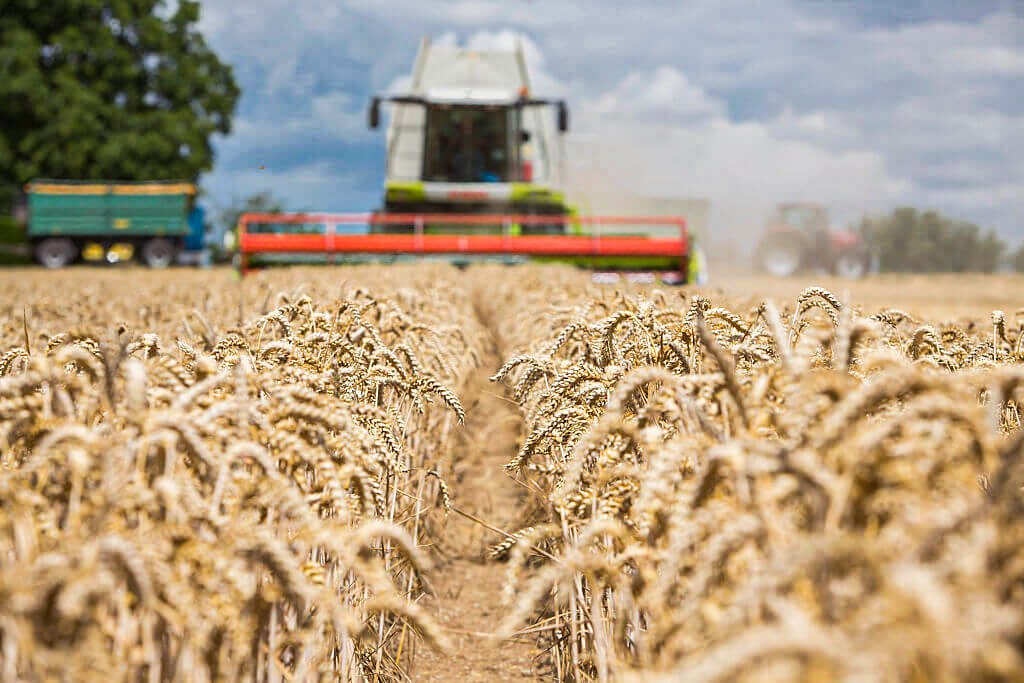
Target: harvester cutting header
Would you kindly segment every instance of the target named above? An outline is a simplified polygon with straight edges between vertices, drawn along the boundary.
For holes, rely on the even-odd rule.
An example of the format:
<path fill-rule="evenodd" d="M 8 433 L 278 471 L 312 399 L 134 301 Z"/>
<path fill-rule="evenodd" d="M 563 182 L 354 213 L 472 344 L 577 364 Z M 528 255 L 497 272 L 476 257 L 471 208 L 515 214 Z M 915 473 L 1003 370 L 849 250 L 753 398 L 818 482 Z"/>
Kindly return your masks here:
<path fill-rule="evenodd" d="M 380 127 L 386 105 L 389 109 L 383 206 L 371 214 L 304 214 L 244 215 L 240 222 L 240 250 L 244 267 L 271 254 L 329 254 L 333 260 L 358 260 L 373 255 L 403 256 L 440 255 L 461 262 L 474 257 L 514 262 L 529 258 L 564 262 L 610 270 L 662 270 L 670 273 L 666 280 L 697 281 L 698 269 L 683 216 L 581 216 L 567 203 L 564 191 L 566 170 L 564 136 L 569 128 L 569 110 L 564 100 L 533 96 L 523 49 L 485 52 L 433 45 L 425 38 L 417 55 L 407 92 L 372 97 L 367 122 L 372 129 Z M 668 235 L 656 230 L 674 227 Z"/>

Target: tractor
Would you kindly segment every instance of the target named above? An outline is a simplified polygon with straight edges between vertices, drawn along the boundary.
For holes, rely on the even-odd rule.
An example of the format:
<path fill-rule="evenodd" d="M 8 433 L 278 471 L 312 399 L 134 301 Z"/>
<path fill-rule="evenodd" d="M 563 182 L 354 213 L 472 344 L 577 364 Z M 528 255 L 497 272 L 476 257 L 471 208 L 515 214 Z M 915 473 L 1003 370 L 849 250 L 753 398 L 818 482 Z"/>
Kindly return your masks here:
<path fill-rule="evenodd" d="M 867 273 L 871 266 L 870 254 L 859 235 L 851 231 L 835 231 L 830 228 L 828 211 L 821 205 L 810 203 L 791 203 L 779 204 L 768 221 L 765 232 L 759 244 L 755 255 L 758 265 L 773 276 L 784 277 L 792 275 L 801 270 L 814 270 L 828 272 L 844 278 L 859 279 Z"/>

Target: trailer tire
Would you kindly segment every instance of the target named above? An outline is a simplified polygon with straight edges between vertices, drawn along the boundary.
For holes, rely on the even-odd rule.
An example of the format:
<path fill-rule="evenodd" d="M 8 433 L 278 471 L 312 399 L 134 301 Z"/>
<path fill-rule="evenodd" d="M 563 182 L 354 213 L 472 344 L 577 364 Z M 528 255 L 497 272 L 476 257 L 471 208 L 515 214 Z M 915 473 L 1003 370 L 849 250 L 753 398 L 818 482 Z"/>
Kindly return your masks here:
<path fill-rule="evenodd" d="M 177 250 L 173 242 L 165 238 L 155 238 L 147 240 L 142 246 L 141 251 L 141 257 L 144 264 L 150 268 L 161 269 L 166 268 L 174 262 Z"/>
<path fill-rule="evenodd" d="M 37 243 L 34 250 L 35 259 L 42 266 L 49 269 L 58 269 L 71 264 L 78 257 L 78 249 L 72 240 L 65 238 L 46 238 Z"/>

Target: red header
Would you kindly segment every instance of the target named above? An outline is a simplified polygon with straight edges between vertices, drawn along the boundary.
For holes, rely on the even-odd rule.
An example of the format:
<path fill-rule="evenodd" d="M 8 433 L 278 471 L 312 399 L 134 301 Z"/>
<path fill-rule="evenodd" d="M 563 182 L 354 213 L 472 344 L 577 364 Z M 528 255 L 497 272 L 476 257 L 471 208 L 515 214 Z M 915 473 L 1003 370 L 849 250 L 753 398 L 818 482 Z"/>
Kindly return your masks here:
<path fill-rule="evenodd" d="M 457 254 L 547 256 L 671 256 L 680 258 L 680 269 L 684 270 L 690 246 L 685 218 L 677 216 L 582 216 L 493 214 L 489 215 L 454 214 L 302 214 L 243 214 L 239 223 L 239 248 L 244 260 L 247 255 L 279 253 L 374 254 Z M 503 234 L 452 235 L 448 234 L 424 234 L 423 227 L 429 224 L 506 226 Z M 520 226 L 557 224 L 589 226 L 589 234 L 535 235 L 512 235 L 510 229 L 515 223 Z M 668 237 L 641 235 L 601 235 L 602 226 L 677 226 L 678 236 Z M 413 232 L 398 234 L 338 234 L 337 225 L 388 225 L 392 224 L 414 225 Z M 324 224 L 324 233 L 250 233 L 246 228 L 253 224 Z"/>

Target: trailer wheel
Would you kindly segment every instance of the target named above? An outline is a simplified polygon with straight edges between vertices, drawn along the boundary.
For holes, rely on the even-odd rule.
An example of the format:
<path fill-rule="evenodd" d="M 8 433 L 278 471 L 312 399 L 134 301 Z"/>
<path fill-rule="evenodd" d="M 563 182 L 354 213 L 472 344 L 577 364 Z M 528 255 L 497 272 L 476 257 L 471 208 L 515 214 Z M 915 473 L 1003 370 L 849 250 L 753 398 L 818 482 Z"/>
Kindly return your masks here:
<path fill-rule="evenodd" d="M 170 266 L 173 262 L 176 255 L 176 249 L 174 244 L 170 240 L 163 238 L 156 238 L 146 241 L 143 245 L 141 251 L 141 257 L 144 264 L 149 267 L 161 269 Z"/>
<path fill-rule="evenodd" d="M 35 248 L 35 256 L 38 263 L 48 269 L 56 269 L 64 267 L 72 263 L 78 255 L 78 251 L 72 240 L 65 238 L 48 238 L 39 242 Z"/>

